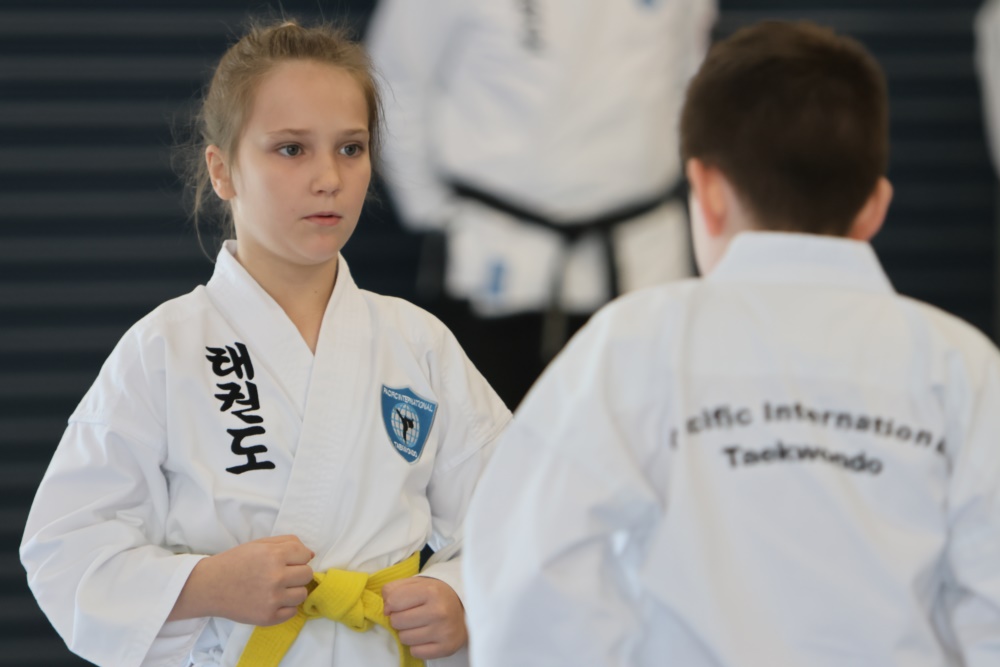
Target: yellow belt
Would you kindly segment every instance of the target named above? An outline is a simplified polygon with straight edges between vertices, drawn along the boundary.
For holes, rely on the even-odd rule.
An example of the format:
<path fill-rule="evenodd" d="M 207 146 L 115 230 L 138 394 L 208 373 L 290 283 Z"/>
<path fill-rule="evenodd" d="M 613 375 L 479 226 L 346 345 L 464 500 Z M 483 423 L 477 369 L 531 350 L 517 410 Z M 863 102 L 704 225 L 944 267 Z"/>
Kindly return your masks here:
<path fill-rule="evenodd" d="M 384 612 L 381 588 L 388 582 L 417 575 L 419 571 L 419 552 L 395 565 L 370 574 L 334 569 L 314 574 L 315 586 L 294 617 L 278 625 L 255 628 L 236 667 L 277 667 L 294 642 L 306 621 L 322 617 L 341 623 L 358 632 L 368 631 L 376 624 L 388 630 L 396 640 L 400 656 L 400 667 L 423 667 L 423 662 L 412 657 L 409 647 L 403 645 Z"/>

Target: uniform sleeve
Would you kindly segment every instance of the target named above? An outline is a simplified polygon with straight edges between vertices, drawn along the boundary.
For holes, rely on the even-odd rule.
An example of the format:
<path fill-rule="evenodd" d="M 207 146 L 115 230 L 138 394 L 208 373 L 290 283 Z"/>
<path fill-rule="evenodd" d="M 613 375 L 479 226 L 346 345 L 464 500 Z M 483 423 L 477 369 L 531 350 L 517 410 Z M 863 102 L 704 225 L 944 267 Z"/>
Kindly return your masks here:
<path fill-rule="evenodd" d="M 1000 0 L 986 0 L 976 18 L 975 27 L 976 48 L 975 57 L 983 103 L 984 118 L 987 135 L 989 137 L 994 167 L 1000 172 Z"/>
<path fill-rule="evenodd" d="M 20 551 L 31 589 L 45 614 L 71 650 L 95 664 L 122 667 L 147 664 L 183 664 L 205 621 L 199 620 L 164 623 L 199 556 L 177 554 L 163 547 L 168 499 L 167 484 L 160 467 L 166 453 L 163 423 L 155 408 L 161 397 L 148 381 L 143 356 L 131 341 L 123 339 L 72 418 L 37 492 L 28 519 Z"/>
<path fill-rule="evenodd" d="M 645 629 L 639 609 L 642 595 L 635 583 L 649 531 L 662 513 L 662 499 L 650 483 L 647 455 L 667 441 L 662 436 L 664 408 L 652 409 L 659 400 L 649 391 L 655 357 L 641 340 L 611 340 L 604 332 L 607 317 L 589 323 L 546 371 L 520 407 L 478 489 L 467 519 L 464 569 L 472 662 L 478 666 L 634 665 L 633 653 Z"/>
<path fill-rule="evenodd" d="M 445 429 L 444 443 L 439 452 L 428 490 L 432 518 L 433 534 L 429 544 L 435 553 L 422 572 L 423 575 L 439 579 L 450 585 L 464 602 L 460 557 L 463 541 L 463 526 L 467 509 L 477 484 L 493 453 L 499 437 L 510 421 L 512 415 L 504 403 L 468 359 L 452 334 L 447 331 L 443 341 L 440 369 L 447 411 L 443 415 L 446 423 L 438 426 Z"/>
<path fill-rule="evenodd" d="M 376 7 L 368 28 L 366 43 L 377 70 L 386 85 L 383 89 L 387 134 L 383 154 L 386 179 L 404 225 L 415 230 L 441 229 L 450 215 L 452 194 L 439 175 L 434 152 L 435 148 L 431 125 L 434 118 L 433 103 L 446 87 L 446 66 L 455 44 L 464 4 L 451 0 L 381 0 Z"/>
<path fill-rule="evenodd" d="M 990 667 L 1000 664 L 1000 357 L 991 349 L 990 359 L 984 366 L 981 380 L 954 410 L 961 413 L 966 426 L 951 437 L 959 440 L 949 496 L 950 539 L 947 557 L 956 584 L 952 609 L 952 625 L 966 667 Z"/>

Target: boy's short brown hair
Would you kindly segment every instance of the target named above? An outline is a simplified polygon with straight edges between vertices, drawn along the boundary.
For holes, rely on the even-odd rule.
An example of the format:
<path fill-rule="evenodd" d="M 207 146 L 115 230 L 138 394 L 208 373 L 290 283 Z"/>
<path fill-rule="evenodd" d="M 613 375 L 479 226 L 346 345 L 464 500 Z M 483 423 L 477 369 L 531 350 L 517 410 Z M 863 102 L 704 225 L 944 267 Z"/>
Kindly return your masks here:
<path fill-rule="evenodd" d="M 811 23 L 767 21 L 742 29 L 713 46 L 688 89 L 681 119 L 681 152 L 684 161 L 694 157 L 723 171 L 761 228 L 844 236 L 886 169 L 888 157 L 888 107 L 886 85 L 882 70 L 861 43 Z"/>

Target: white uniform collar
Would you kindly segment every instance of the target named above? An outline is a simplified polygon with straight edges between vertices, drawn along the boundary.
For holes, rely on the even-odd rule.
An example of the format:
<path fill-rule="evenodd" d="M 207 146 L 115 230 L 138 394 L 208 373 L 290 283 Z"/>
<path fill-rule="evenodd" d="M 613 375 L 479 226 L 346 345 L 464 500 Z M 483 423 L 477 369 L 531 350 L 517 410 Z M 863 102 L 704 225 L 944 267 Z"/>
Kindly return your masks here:
<path fill-rule="evenodd" d="M 213 274 L 207 284 L 208 293 L 214 304 L 232 325 L 248 343 L 252 342 L 259 350 L 267 350 L 286 364 L 306 364 L 311 367 L 313 355 L 292 322 L 279 305 L 256 281 L 239 262 L 235 256 L 237 245 L 236 240 L 227 240 L 220 249 Z M 336 304 L 344 300 L 345 295 L 357 290 L 344 257 L 338 255 L 338 270 L 336 282 L 325 312 L 322 326 L 325 330 L 331 327 L 326 321 L 336 309 Z"/>
<path fill-rule="evenodd" d="M 845 238 L 810 234 L 767 231 L 752 231 L 737 234 L 731 241 L 725 254 L 706 279 L 713 282 L 750 282 L 837 287 L 874 292 L 894 292 L 893 288 L 874 251 L 869 243 Z"/>
<path fill-rule="evenodd" d="M 215 269 L 209 283 L 226 283 L 238 295 L 242 294 L 247 301 L 244 305 L 254 307 L 259 307 L 259 301 L 267 302 L 283 314 L 278 305 L 245 269 L 236 258 L 237 241 L 232 239 L 224 241 L 217 256 Z M 330 299 L 331 303 L 338 299 L 341 294 L 355 287 L 348 265 L 343 256 L 339 254 L 337 276 L 333 292 Z"/>

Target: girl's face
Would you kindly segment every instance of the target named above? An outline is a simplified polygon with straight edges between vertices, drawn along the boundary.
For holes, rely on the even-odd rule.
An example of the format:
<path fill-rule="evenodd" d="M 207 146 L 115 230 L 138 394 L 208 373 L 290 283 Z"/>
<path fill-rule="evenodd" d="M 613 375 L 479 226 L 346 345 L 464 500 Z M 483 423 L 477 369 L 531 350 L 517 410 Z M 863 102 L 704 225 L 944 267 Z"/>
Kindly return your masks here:
<path fill-rule="evenodd" d="M 278 64 L 260 81 L 240 141 L 235 165 L 214 146 L 209 148 L 207 155 L 215 189 L 221 198 L 230 202 L 237 235 L 239 260 L 248 268 L 276 269 L 317 266 L 333 262 L 355 229 L 368 190 L 371 174 L 367 101 L 360 86 L 347 70 L 315 61 L 293 60 Z"/>

